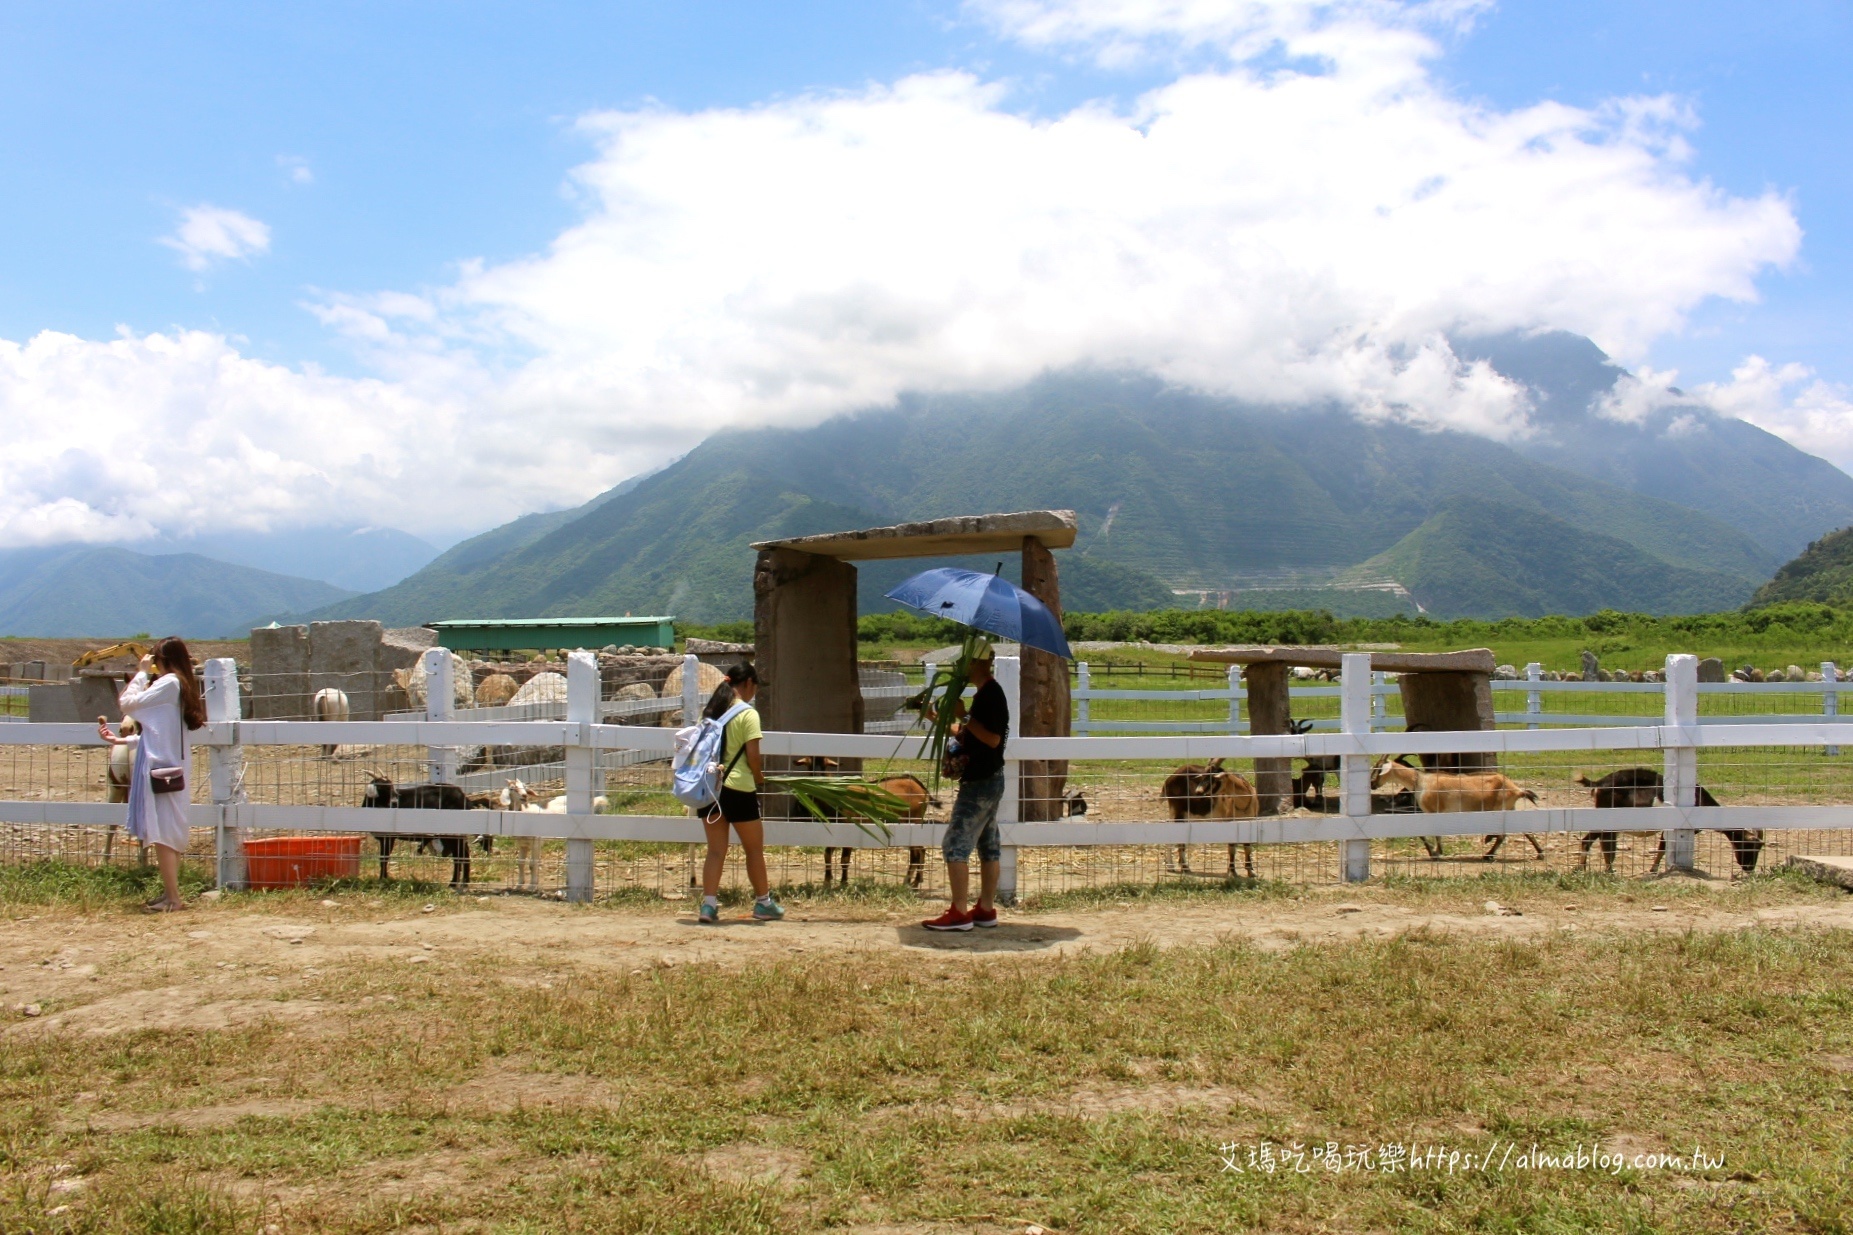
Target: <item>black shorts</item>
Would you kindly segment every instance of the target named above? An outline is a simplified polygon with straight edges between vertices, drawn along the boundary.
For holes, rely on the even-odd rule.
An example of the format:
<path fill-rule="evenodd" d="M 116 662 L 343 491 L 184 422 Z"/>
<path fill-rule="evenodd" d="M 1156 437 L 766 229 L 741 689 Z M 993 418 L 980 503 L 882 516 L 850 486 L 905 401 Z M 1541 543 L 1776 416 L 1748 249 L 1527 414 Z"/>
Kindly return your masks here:
<path fill-rule="evenodd" d="M 761 817 L 758 791 L 743 791 L 722 787 L 719 792 L 718 807 L 720 815 L 730 824 L 758 821 Z M 706 822 L 714 822 L 714 816 L 712 812 L 704 818 Z"/>

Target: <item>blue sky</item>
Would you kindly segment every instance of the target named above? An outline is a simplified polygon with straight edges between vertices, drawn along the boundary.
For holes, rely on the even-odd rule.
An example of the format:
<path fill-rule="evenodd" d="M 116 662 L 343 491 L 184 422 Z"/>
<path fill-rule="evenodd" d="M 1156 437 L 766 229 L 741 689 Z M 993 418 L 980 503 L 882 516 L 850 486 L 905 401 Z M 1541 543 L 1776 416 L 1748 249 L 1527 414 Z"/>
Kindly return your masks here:
<path fill-rule="evenodd" d="M 865 101 L 896 83 L 958 72 L 999 98 L 961 98 L 959 111 L 1057 120 L 1092 102 L 1130 116 L 1143 95 L 1226 65 L 1222 46 L 1161 28 L 1031 30 L 997 4 L 683 3 L 15 4 L 0 9 L 0 338 L 20 345 L 49 330 L 101 345 L 117 335 L 199 333 L 201 366 L 255 360 L 257 384 L 308 372 L 390 385 L 291 393 L 310 407 L 374 397 L 410 407 L 408 424 L 488 422 L 507 441 L 541 416 L 555 440 L 583 431 L 595 466 L 563 488 L 544 454 L 488 500 L 429 514 L 427 535 L 583 496 L 725 424 L 802 419 L 886 396 L 943 352 L 873 373 L 815 356 L 815 340 L 713 386 L 679 389 L 669 404 L 707 409 L 691 419 L 651 401 L 662 371 L 721 363 L 711 338 L 681 351 L 659 339 L 629 357 L 636 321 L 613 310 L 606 334 L 553 343 L 599 312 L 586 272 L 632 243 L 720 249 L 739 221 L 718 219 L 643 235 L 625 229 L 624 202 L 665 200 L 661 167 L 633 173 L 617 152 L 684 142 L 690 156 L 673 175 L 707 173 L 700 150 L 728 152 L 724 109 L 760 110 L 840 95 Z M 1717 388 L 1720 407 L 1762 407 L 1765 420 L 1833 458 L 1853 455 L 1853 428 L 1835 437 L 1853 367 L 1853 82 L 1845 70 L 1853 7 L 1843 3 L 1507 3 L 1458 25 L 1417 22 L 1442 53 L 1405 72 L 1413 84 L 1500 117 L 1552 100 L 1597 111 L 1617 96 L 1671 96 L 1697 123 L 1668 125 L 1691 155 L 1666 158 L 1666 174 L 1715 186 L 1761 220 L 1720 239 L 1727 210 L 1687 212 L 1693 242 L 1655 249 L 1654 208 L 1632 219 L 1643 256 L 1669 270 L 1666 290 L 1598 312 L 1552 316 L 1560 291 L 1472 312 L 1625 338 L 1631 362 Z M 226 520 L 209 501 L 116 509 L 58 478 L 90 474 L 74 462 L 34 474 L 40 538 L 182 531 Z M 314 483 L 279 480 L 251 518 L 310 522 L 351 507 L 402 526 L 417 522 L 385 497 L 408 464 L 374 443 L 366 476 L 350 481 L 319 460 Z M 209 205 L 255 222 L 268 238 L 241 256 L 187 256 L 171 243 L 185 211 Z M 248 389 L 199 396 L 226 408 L 215 432 L 281 478 L 294 446 L 246 427 L 263 420 Z M 1451 385 L 1437 422 L 1498 427 L 1501 411 L 1466 377 Z M 1109 355 L 1127 323 L 1105 314 L 1047 357 Z M 947 383 L 1008 381 L 1009 366 L 958 352 Z M 1 405 L 69 424 L 72 413 L 37 386 Z M 200 379 L 164 371 L 163 415 L 181 415 Z M 1207 365 L 1179 342 L 1154 366 L 1190 381 Z M 608 231 L 575 256 L 553 248 L 589 220 Z M 737 287 L 675 309 L 691 323 L 741 294 Z M 601 111 L 667 119 L 608 130 L 581 121 Z M 786 400 L 729 401 L 741 386 L 790 388 Z M 83 443 L 48 432 L 44 447 L 68 462 Z M 1405 398 L 1414 378 L 1386 376 L 1381 397 Z M 1786 378 L 1743 376 L 1752 355 Z M 1130 55 L 1101 50 L 1122 35 L 1144 50 Z M 693 263 L 664 282 L 712 278 Z M 876 284 L 915 291 L 916 271 Z M 1248 393 L 1292 397 L 1287 379 Z M 129 401 L 125 423 L 157 414 Z M 1782 239 L 1782 207 L 1801 244 Z M 1759 304 L 1731 297 L 1754 285 Z"/>

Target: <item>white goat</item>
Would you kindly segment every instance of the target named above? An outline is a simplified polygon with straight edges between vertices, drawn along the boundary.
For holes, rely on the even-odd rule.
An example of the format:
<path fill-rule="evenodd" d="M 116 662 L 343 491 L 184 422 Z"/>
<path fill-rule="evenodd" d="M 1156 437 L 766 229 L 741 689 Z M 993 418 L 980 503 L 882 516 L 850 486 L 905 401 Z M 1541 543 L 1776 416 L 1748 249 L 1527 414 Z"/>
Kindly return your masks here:
<path fill-rule="evenodd" d="M 335 688 L 323 688 L 314 695 L 312 705 L 312 715 L 316 721 L 331 721 L 344 722 L 350 719 L 350 704 L 345 692 Z M 334 758 L 337 748 L 335 744 L 323 744 L 322 755 L 325 760 Z"/>
<path fill-rule="evenodd" d="M 515 839 L 518 890 L 528 887 L 530 871 L 534 890 L 539 891 L 539 862 L 544 841 L 538 837 L 521 836 Z M 534 812 L 539 808 L 530 805 L 530 789 L 520 778 L 510 778 L 501 792 L 500 801 L 503 811 Z"/>
<path fill-rule="evenodd" d="M 118 726 L 119 740 L 111 745 L 108 752 L 106 773 L 108 786 L 107 801 L 114 804 L 126 803 L 129 799 L 130 785 L 139 735 L 139 724 L 132 718 L 124 718 Z M 111 860 L 114 840 L 118 825 L 110 824 L 105 835 L 104 858 L 106 863 Z M 146 849 L 142 853 L 142 863 L 146 864 Z"/>
<path fill-rule="evenodd" d="M 567 795 L 558 795 L 543 805 L 531 801 L 532 792 L 518 777 L 508 780 L 502 795 L 502 802 L 505 809 L 522 811 L 527 813 L 568 814 Z M 516 837 L 517 857 L 517 889 L 527 886 L 525 875 L 531 871 L 534 891 L 539 891 L 539 864 L 544 844 L 544 837 Z M 609 804 L 606 795 L 596 795 L 592 803 L 593 813 L 603 813 Z"/>

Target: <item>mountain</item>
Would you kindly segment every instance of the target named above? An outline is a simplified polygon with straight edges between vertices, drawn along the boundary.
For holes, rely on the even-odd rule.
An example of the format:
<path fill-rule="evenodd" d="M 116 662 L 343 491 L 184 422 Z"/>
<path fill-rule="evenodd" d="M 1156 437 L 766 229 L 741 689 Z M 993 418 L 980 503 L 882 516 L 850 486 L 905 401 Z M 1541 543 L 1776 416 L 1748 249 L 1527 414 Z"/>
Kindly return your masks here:
<path fill-rule="evenodd" d="M 1569 528 L 1596 561 L 1619 565 L 1615 543 L 1629 548 L 1623 587 L 1602 593 L 1615 607 L 1662 607 L 1678 596 L 1701 608 L 1734 608 L 1781 562 L 1781 552 L 1723 518 L 1533 458 L 1483 437 L 1361 421 L 1339 408 L 1286 412 L 1180 391 L 1143 377 L 1069 373 L 994 395 L 910 395 L 891 408 L 837 418 L 810 429 L 741 431 L 717 435 L 656 475 L 572 511 L 532 517 L 463 543 L 395 587 L 332 605 L 315 616 L 368 616 L 396 625 L 448 617 L 664 612 L 703 622 L 751 614 L 751 541 L 987 509 L 1076 509 L 1081 533 L 1075 548 L 1058 557 L 1069 608 L 1147 607 L 1176 603 L 1171 588 L 1229 589 L 1284 572 L 1325 581 L 1388 552 L 1459 498 L 1494 504 L 1556 546 Z M 1421 574 L 1448 610 L 1488 612 L 1516 594 L 1442 547 L 1483 523 L 1462 508 L 1382 566 Z M 1575 577 L 1525 567 L 1523 554 L 1511 559 L 1533 576 L 1521 603 L 1580 612 L 1589 591 Z M 861 570 L 864 611 L 881 608 L 880 590 L 926 562 L 866 563 Z M 1469 582 L 1442 585 L 1431 564 L 1445 559 Z M 1671 592 L 1637 568 L 1643 563 L 1677 578 Z M 1781 505 L 1785 490 L 1772 484 L 1764 505 Z"/>
<path fill-rule="evenodd" d="M 1389 549 L 1354 568 L 1358 578 L 1395 577 L 1430 612 L 1455 617 L 1541 616 L 1553 613 L 1583 614 L 1609 608 L 1652 613 L 1697 613 L 1737 607 L 1750 592 L 1751 584 L 1738 575 L 1672 566 L 1624 540 L 1582 529 L 1556 518 L 1475 497 L 1459 496 L 1448 499 L 1431 517 Z"/>
<path fill-rule="evenodd" d="M 1791 601 L 1815 601 L 1836 606 L 1853 606 L 1853 526 L 1833 532 L 1808 545 L 1803 553 L 1777 570 L 1773 578 L 1759 589 L 1751 599 L 1748 607 L 1755 608 Z"/>
<path fill-rule="evenodd" d="M 1853 524 L 1853 477 L 1747 422 L 1720 415 L 1680 394 L 1633 423 L 1602 414 L 1619 384 L 1633 379 L 1586 338 L 1555 331 L 1543 334 L 1453 339 L 1452 346 L 1463 359 L 1484 359 L 1503 375 L 1526 386 L 1532 397 L 1535 434 L 1512 445 L 1527 457 L 1635 492 L 1703 512 L 1744 532 L 1781 558 L 1792 557 L 1826 530 Z"/>
<path fill-rule="evenodd" d="M 267 533 L 235 532 L 208 534 L 182 539 L 170 538 L 121 546 L 145 554 L 195 553 L 219 561 L 263 570 L 285 562 L 300 577 L 323 581 L 345 591 L 366 592 L 388 587 L 431 563 L 438 555 L 438 549 L 421 539 L 393 528 L 343 526 L 306 528 Z"/>
<path fill-rule="evenodd" d="M 144 555 L 117 547 L 62 546 L 50 548 L 0 551 L 0 632 L 13 635 L 114 637 L 137 632 L 203 637 L 239 634 L 273 615 L 325 605 L 353 594 L 316 580 L 287 576 L 218 561 L 195 554 Z"/>

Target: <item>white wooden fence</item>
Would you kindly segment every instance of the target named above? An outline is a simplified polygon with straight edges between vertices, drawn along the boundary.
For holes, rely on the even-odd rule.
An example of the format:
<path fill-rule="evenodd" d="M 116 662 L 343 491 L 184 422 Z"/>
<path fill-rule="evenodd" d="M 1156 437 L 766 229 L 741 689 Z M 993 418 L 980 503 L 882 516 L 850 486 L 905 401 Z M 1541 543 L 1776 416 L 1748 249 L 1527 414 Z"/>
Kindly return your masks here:
<path fill-rule="evenodd" d="M 1666 805 L 1628 811 L 1626 830 L 1666 833 L 1671 867 L 1692 867 L 1696 829 L 1853 829 L 1853 805 L 1698 808 L 1696 756 L 1700 748 L 1853 746 L 1853 725 L 1831 719 L 1699 724 L 1695 656 L 1669 656 L 1663 715 L 1657 723 L 1419 734 L 1373 732 L 1373 685 L 1367 653 L 1343 657 L 1339 731 L 1298 736 L 1197 735 L 1013 738 L 1009 744 L 1003 805 L 1004 893 L 1014 893 L 1016 848 L 1039 846 L 1337 842 L 1343 879 L 1368 878 L 1371 840 L 1428 836 L 1607 831 L 1618 827 L 1614 811 L 1581 808 L 1421 815 L 1371 813 L 1369 780 L 1372 761 L 1391 754 L 1558 752 L 1579 757 L 1611 751 L 1637 762 L 1652 751 L 1663 761 Z M 210 749 L 210 792 L 192 806 L 193 824 L 216 829 L 217 876 L 222 887 L 240 887 L 244 879 L 241 833 L 248 828 L 414 835 L 539 836 L 566 840 L 568 900 L 592 897 L 594 840 L 697 843 L 700 831 L 688 816 L 593 814 L 594 771 L 601 752 L 631 751 L 665 759 L 673 749 L 673 729 L 600 722 L 599 673 L 592 654 L 570 656 L 565 717 L 557 720 L 454 719 L 448 654 L 436 649 L 425 659 L 430 707 L 422 721 L 242 721 L 234 661 L 211 660 L 204 677 L 209 722 L 194 740 Z M 1321 818 L 1281 817 L 1231 821 L 1017 822 L 1017 760 L 1145 760 L 1178 763 L 1212 759 L 1299 758 L 1339 755 L 1341 813 Z M 330 743 L 427 746 L 431 780 L 454 781 L 458 748 L 477 746 L 562 746 L 568 811 L 564 815 L 489 811 L 448 811 L 250 803 L 242 792 L 243 751 L 259 746 L 318 746 Z M 912 756 L 917 737 L 771 732 L 763 740 L 765 754 L 884 758 Z M 123 807 L 104 802 L 0 800 L 0 819 L 24 824 L 94 826 L 121 822 Z M 877 847 L 857 829 L 806 821 L 767 821 L 769 845 Z M 0 746 L 99 746 L 93 725 L 18 724 L 0 726 Z M 943 824 L 895 826 L 893 845 L 936 845 Z M 1017 715 L 1019 664 L 1014 658 L 999 658 L 996 673 Z"/>
<path fill-rule="evenodd" d="M 1229 666 L 1226 688 L 1202 690 L 1094 688 L 1088 663 L 1078 663 L 1073 731 L 1078 735 L 1100 732 L 1125 733 L 1248 733 L 1249 727 L 1240 710 L 1247 695 L 1239 666 Z M 1526 665 L 1526 678 L 1492 681 L 1497 723 L 1566 726 L 1628 726 L 1637 724 L 1642 716 L 1623 713 L 1547 712 L 1542 708 L 1545 694 L 1656 696 L 1642 701 L 1645 715 L 1661 710 L 1667 686 L 1664 682 L 1544 681 L 1539 664 Z M 1833 661 L 1821 663 L 1822 682 L 1702 683 L 1695 687 L 1700 694 L 1756 698 L 1818 696 L 1821 700 L 1819 712 L 1750 713 L 1741 715 L 1699 717 L 1698 724 L 1787 724 L 1817 716 L 1836 717 L 1839 692 L 1853 692 L 1853 681 L 1842 680 Z M 1122 701 L 1188 703 L 1227 702 L 1228 719 L 1148 720 L 1093 716 L 1093 703 Z M 1399 695 L 1400 688 L 1380 673 L 1372 673 L 1370 725 L 1373 731 L 1400 727 L 1401 719 L 1388 713 L 1383 700 Z M 1341 698 L 1342 685 L 1289 685 L 1290 700 Z M 1312 731 L 1341 731 L 1339 718 L 1311 718 Z M 1525 696 L 1523 710 L 1497 710 L 1501 701 L 1521 692 Z"/>

